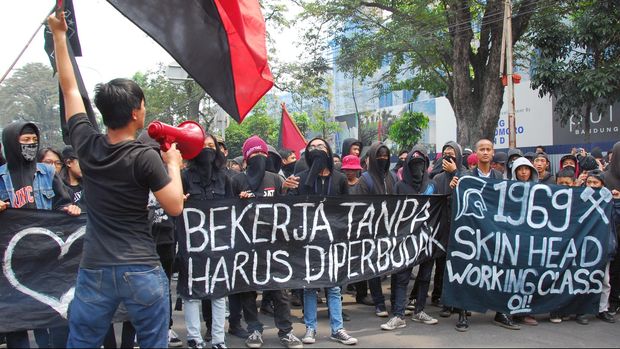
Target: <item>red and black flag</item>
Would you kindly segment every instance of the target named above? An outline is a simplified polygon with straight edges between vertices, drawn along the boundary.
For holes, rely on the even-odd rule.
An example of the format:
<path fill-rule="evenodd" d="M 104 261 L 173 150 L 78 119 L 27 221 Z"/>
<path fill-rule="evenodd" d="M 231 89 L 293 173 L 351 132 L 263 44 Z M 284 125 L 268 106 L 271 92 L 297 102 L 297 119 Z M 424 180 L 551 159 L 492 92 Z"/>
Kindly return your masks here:
<path fill-rule="evenodd" d="M 73 6 L 72 0 L 58 0 L 56 7 L 59 10 L 64 10 L 65 14 L 65 18 L 68 26 L 67 35 L 68 49 L 80 93 L 82 97 L 87 115 L 92 125 L 99 130 L 94 111 L 90 102 L 86 88 L 82 79 L 80 71 L 75 58 L 77 56 L 82 56 L 82 53 L 77 28 L 75 13 Z M 56 63 L 52 33 L 46 25 L 44 33 L 44 48 L 47 54 L 53 69 L 56 73 Z M 59 85 L 60 120 L 62 132 L 63 140 L 65 144 L 70 145 L 68 130 L 66 123 L 65 114 L 64 98 L 62 90 Z"/>
<path fill-rule="evenodd" d="M 281 118 L 280 131 L 278 146 L 281 148 L 285 148 L 294 151 L 298 159 L 300 158 L 300 150 L 304 149 L 307 143 L 302 133 L 297 126 L 293 119 L 291 118 L 286 109 L 285 103 L 281 103 L 282 110 L 282 114 Z"/>
<path fill-rule="evenodd" d="M 151 0 L 108 0 L 113 6 L 162 46 L 209 95 L 231 116 L 238 122 L 242 121 L 247 114 L 262 97 L 273 85 L 273 78 L 268 66 L 266 44 L 266 29 L 258 0 L 171 0 L 155 2 Z"/>

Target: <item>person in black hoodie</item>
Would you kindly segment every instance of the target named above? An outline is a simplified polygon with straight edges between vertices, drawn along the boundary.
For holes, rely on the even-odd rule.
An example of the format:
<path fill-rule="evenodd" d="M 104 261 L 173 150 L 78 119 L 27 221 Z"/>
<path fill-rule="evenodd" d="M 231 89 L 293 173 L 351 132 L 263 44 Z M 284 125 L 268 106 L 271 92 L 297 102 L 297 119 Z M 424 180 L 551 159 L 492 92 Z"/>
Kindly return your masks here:
<path fill-rule="evenodd" d="M 367 171 L 363 173 L 357 185 L 352 188 L 352 193 L 358 195 L 391 195 L 395 194 L 396 178 L 389 170 L 390 164 L 390 150 L 381 142 L 374 142 L 367 151 L 368 159 L 368 166 Z M 388 315 L 385 304 L 385 298 L 382 291 L 380 276 L 367 281 L 369 286 L 375 307 L 375 314 L 380 317 L 387 317 Z M 356 283 L 357 292 L 356 299 L 363 299 L 365 296 L 364 283 Z"/>
<path fill-rule="evenodd" d="M 354 138 L 348 138 L 343 141 L 342 145 L 341 156 L 342 158 L 348 155 L 354 155 L 360 157 L 363 148 L 363 144 L 358 140 Z"/>
<path fill-rule="evenodd" d="M 288 177 L 294 174 L 295 165 L 297 161 L 297 157 L 295 152 L 289 149 L 279 149 L 279 153 L 282 160 L 282 172 L 285 177 Z"/>
<path fill-rule="evenodd" d="M 50 210 L 62 210 L 73 216 L 78 216 L 81 212 L 79 207 L 74 205 L 54 167 L 47 164 L 37 163 L 36 156 L 39 146 L 39 131 L 34 123 L 19 121 L 6 126 L 2 133 L 2 137 L 7 163 L 0 167 L 0 213 L 10 207 L 15 209 L 22 208 Z M 55 328 L 35 330 L 38 344 L 43 347 L 47 347 L 51 344 L 65 346 L 69 329 L 65 326 Z M 27 331 L 6 333 L 8 347 L 28 348 L 30 346 Z"/>
<path fill-rule="evenodd" d="M 259 137 L 255 135 L 246 140 L 242 147 L 243 157 L 247 164 L 246 171 L 233 177 L 233 194 L 241 198 L 266 197 L 281 196 L 286 189 L 283 177 L 277 174 L 266 171 L 268 156 L 268 145 Z M 281 344 L 289 348 L 298 348 L 304 346 L 301 342 L 293 333 L 293 328 L 290 319 L 290 308 L 288 294 L 283 290 L 263 291 L 263 296 L 267 296 L 273 301 L 274 311 L 274 318 Z M 258 314 L 256 306 L 257 292 L 247 292 L 239 294 L 250 336 L 246 340 L 246 345 L 250 348 L 260 348 L 263 343 L 262 337 L 263 325 L 258 319 Z"/>
<path fill-rule="evenodd" d="M 396 184 L 394 194 L 407 195 L 414 195 L 418 194 L 429 195 L 434 193 L 436 185 L 434 181 L 430 179 L 427 168 L 431 165 L 426 151 L 422 145 L 415 145 L 409 153 L 405 161 L 403 168 L 403 179 Z M 391 275 L 391 299 L 392 309 L 394 316 L 386 323 L 381 325 L 382 330 L 392 330 L 405 327 L 406 323 L 404 319 L 405 314 L 406 296 L 407 288 L 413 267 L 413 266 Z M 416 300 L 415 311 L 412 318 L 413 321 L 420 322 L 427 324 L 436 324 L 437 320 L 428 315 L 423 311 L 425 306 L 432 271 L 434 263 L 431 260 L 420 264 L 418 274 L 416 280 L 419 284 Z"/>
<path fill-rule="evenodd" d="M 611 192 L 620 191 L 620 142 L 616 142 L 610 152 L 611 156 L 609 160 L 609 164 L 607 169 L 604 173 L 605 185 Z M 620 308 L 620 257 L 615 257 L 610 263 L 610 280 L 611 290 L 609 300 L 609 312 L 615 314 Z M 620 231 L 620 225 L 612 223 L 617 235 Z M 615 256 L 620 256 L 620 246 Z M 618 201 L 614 200 L 614 204 Z"/>
<path fill-rule="evenodd" d="M 324 139 L 316 137 L 308 143 L 305 152 L 307 159 L 308 169 L 298 174 L 297 187 L 289 190 L 289 195 L 315 195 L 334 196 L 347 195 L 349 190 L 346 178 L 340 171 L 334 170 L 333 153 L 328 143 Z M 343 327 L 341 288 L 336 286 L 326 288 L 327 302 L 329 312 L 331 329 L 331 339 L 347 345 L 357 344 L 357 339 L 350 336 Z M 303 343 L 311 344 L 316 342 L 317 320 L 317 289 L 307 288 L 303 290 L 304 304 L 304 320 L 307 328 L 306 333 L 302 339 Z"/>
<path fill-rule="evenodd" d="M 478 160 L 476 167 L 463 174 L 481 178 L 488 178 L 501 180 L 504 176 L 499 172 L 491 167 L 491 163 L 494 153 L 493 142 L 487 139 L 481 139 L 476 143 L 475 150 Z M 494 322 L 498 325 L 505 328 L 513 330 L 519 330 L 520 326 L 514 322 L 513 317 L 507 314 L 496 312 Z M 459 319 L 456 328 L 459 331 L 466 331 L 469 327 L 466 310 L 459 310 Z M 454 189 L 457 186 L 459 177 L 454 176 L 449 186 Z M 518 155 L 519 150 L 517 148 L 517 152 L 513 151 L 513 150 L 509 151 L 509 162 L 512 155 Z M 512 163 L 510 163 L 510 169 L 512 169 Z M 520 156 L 514 156 L 515 159 Z"/>

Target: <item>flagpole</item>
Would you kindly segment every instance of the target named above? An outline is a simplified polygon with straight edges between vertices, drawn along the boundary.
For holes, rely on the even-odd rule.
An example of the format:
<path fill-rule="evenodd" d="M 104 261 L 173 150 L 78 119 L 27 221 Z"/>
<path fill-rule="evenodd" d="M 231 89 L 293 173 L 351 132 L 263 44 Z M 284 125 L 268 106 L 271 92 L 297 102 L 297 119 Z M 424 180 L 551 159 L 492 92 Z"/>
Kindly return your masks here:
<path fill-rule="evenodd" d="M 14 67 L 34 39 L 37 34 L 41 28 L 42 27 L 43 27 L 47 18 L 47 15 L 43 21 L 42 21 L 26 44 L 17 57 L 8 69 L 0 79 L 0 84 L 3 82 L 10 72 Z M 50 13 L 54 12 L 56 7 L 54 7 Z"/>

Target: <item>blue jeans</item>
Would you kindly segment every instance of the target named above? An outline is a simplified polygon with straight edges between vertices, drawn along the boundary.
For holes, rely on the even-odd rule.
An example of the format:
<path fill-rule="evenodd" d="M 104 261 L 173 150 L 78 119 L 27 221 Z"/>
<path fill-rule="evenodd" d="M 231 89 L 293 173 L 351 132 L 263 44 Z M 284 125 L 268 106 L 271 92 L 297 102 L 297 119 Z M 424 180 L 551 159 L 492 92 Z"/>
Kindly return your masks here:
<path fill-rule="evenodd" d="M 332 334 L 343 328 L 342 309 L 341 292 L 340 287 L 336 286 L 337 287 L 326 288 L 327 294 L 327 305 L 329 310 L 330 322 L 330 326 Z M 304 289 L 304 321 L 307 328 L 312 329 L 316 331 L 317 327 L 317 289 Z"/>
<path fill-rule="evenodd" d="M 120 302 L 124 303 L 128 311 L 131 321 L 136 329 L 139 346 L 147 348 L 168 346 L 168 328 L 170 315 L 169 304 L 169 288 L 167 278 L 161 266 L 135 265 L 123 265 L 119 266 L 107 266 L 94 269 L 79 268 L 74 298 L 69 307 L 69 325 L 70 331 L 67 347 L 71 348 L 84 347 L 100 347 L 107 332 L 113 316 Z"/>

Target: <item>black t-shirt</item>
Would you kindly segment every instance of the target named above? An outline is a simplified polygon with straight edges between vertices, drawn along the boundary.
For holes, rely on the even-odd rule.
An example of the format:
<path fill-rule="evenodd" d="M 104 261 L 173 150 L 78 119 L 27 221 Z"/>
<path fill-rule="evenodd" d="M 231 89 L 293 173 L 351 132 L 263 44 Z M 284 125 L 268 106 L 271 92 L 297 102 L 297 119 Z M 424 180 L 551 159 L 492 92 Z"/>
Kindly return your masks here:
<path fill-rule="evenodd" d="M 73 204 L 77 205 L 81 209 L 83 213 L 87 212 L 85 200 L 83 200 L 83 188 L 81 183 L 76 185 L 72 185 L 65 182 L 65 186 Z"/>
<path fill-rule="evenodd" d="M 22 208 L 37 209 L 37 208 L 34 196 L 33 179 L 30 179 L 30 181 L 26 183 L 21 182 L 26 182 L 25 180 L 19 181 L 15 180 L 13 183 L 15 191 L 15 199 L 11 208 Z M 61 179 L 55 174 L 52 181 L 52 188 L 54 192 L 54 196 L 52 199 L 52 209 L 55 210 L 72 203 L 70 199 L 69 194 Z"/>
<path fill-rule="evenodd" d="M 144 264 L 149 265 L 159 265 L 159 259 L 151 232 L 147 206 L 149 190 L 155 192 L 167 185 L 170 181 L 160 157 L 154 149 L 137 141 L 125 141 L 115 144 L 109 144 L 106 135 L 97 133 L 84 113 L 72 117 L 68 123 L 71 142 L 78 155 L 83 175 L 82 182 L 85 194 L 84 199 L 88 207 L 88 218 L 81 267 L 88 268 L 113 265 Z"/>

